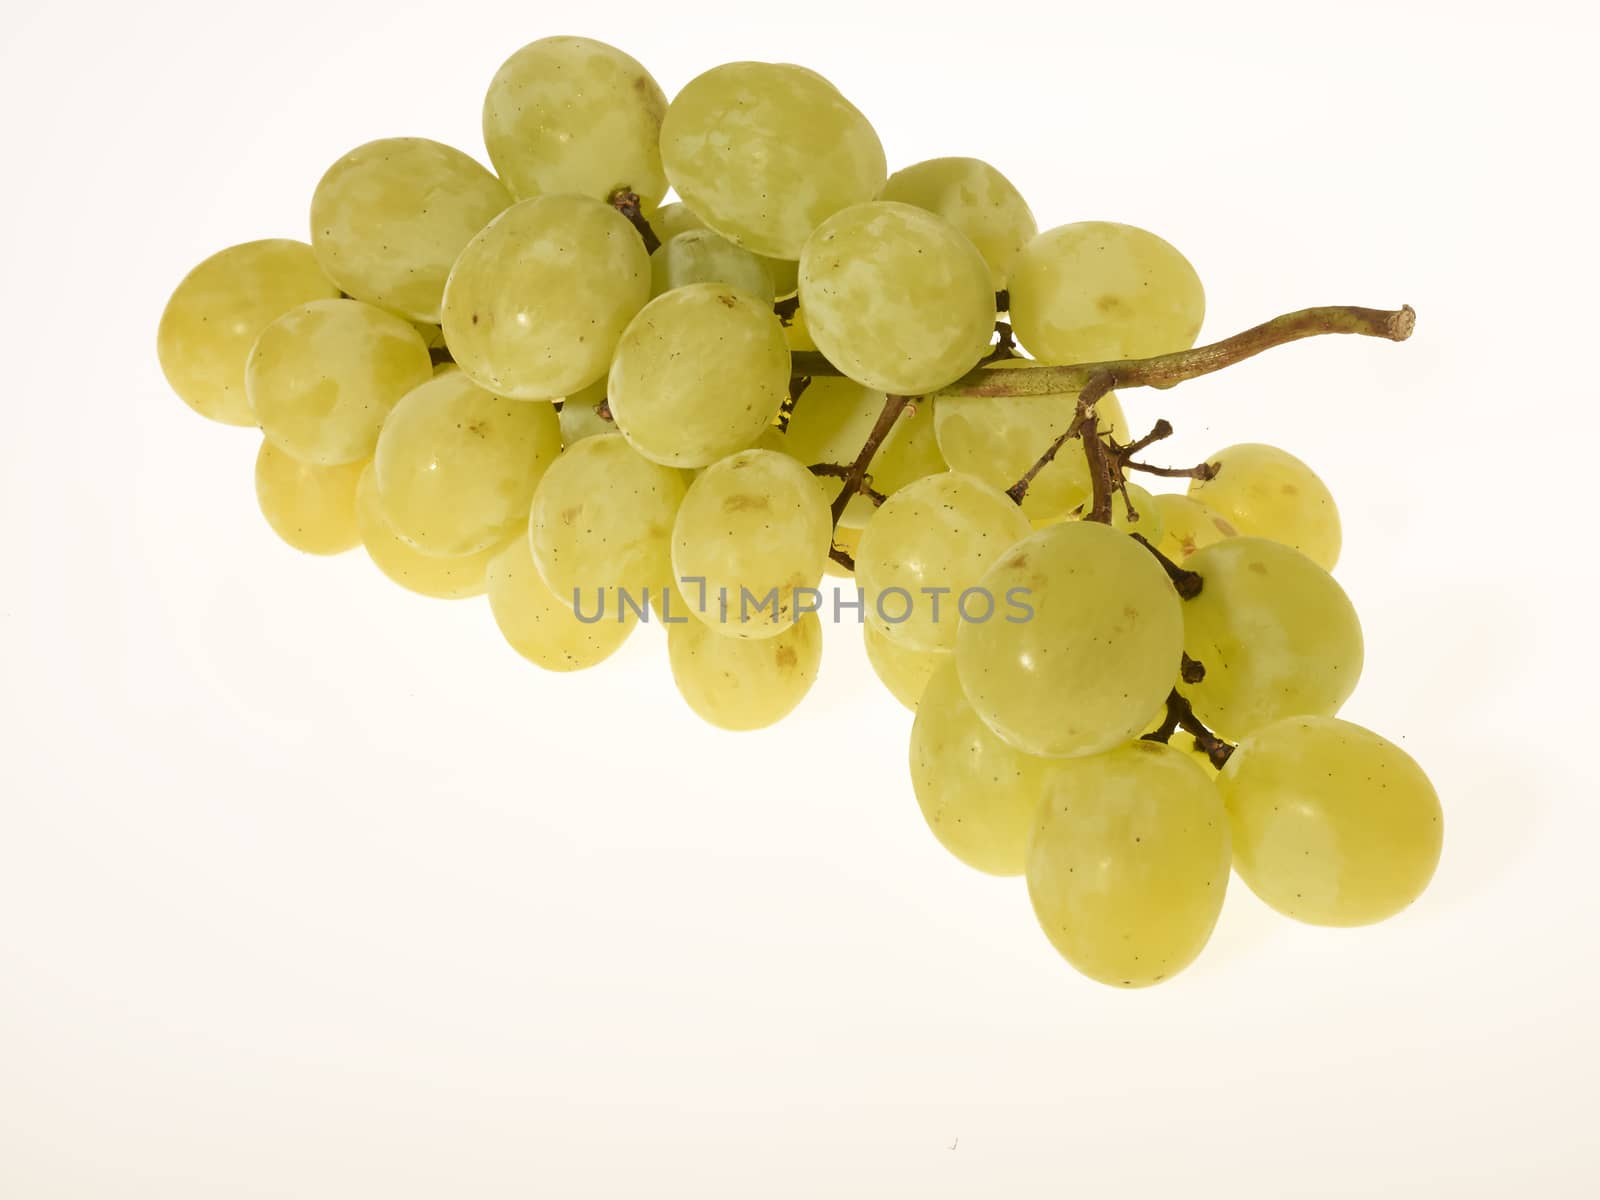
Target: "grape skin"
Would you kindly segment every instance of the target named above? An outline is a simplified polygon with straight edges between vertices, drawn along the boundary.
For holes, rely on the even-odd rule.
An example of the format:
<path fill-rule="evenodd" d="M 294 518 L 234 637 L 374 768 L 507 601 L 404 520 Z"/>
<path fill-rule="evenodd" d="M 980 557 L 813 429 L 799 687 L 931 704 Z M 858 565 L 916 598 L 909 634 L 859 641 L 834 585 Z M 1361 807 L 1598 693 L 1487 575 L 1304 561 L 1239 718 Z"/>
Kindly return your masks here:
<path fill-rule="evenodd" d="M 1026 873 L 1030 899 L 1045 935 L 1072 966 L 1092 979 L 1114 986 L 1139 988 L 1169 979 L 1196 958 L 1208 940 L 1221 909 L 1228 881 L 1231 854 L 1229 823 L 1216 787 L 1198 766 L 1177 750 L 1153 742 L 1133 741 L 1109 752 L 1056 763 L 1045 783 L 1045 794 L 1027 850 Z"/>
<path fill-rule="evenodd" d="M 392 529 L 422 553 L 456 558 L 500 544 L 525 527 L 535 487 L 560 452 L 560 426 L 552 406 L 503 399 L 478 389 L 463 373 L 453 373 L 432 378 L 406 395 L 392 411 L 378 440 L 374 468 L 385 519 Z"/>
<path fill-rule="evenodd" d="M 1024 589 L 1033 617 L 1013 624 L 1001 616 L 983 623 L 961 622 L 956 641 L 957 664 L 967 696 L 984 720 L 1004 739 L 1027 753 L 1063 757 L 1100 753 L 1138 735 L 1151 713 L 1158 710 L 1177 678 L 1183 646 L 1183 613 L 1176 591 L 1152 555 L 1128 537 L 1096 522 L 1068 521 L 1037 532 L 1010 549 L 983 578 L 981 585 L 1000 602 L 1015 589 Z"/>
<path fill-rule="evenodd" d="M 598 407 L 606 398 L 607 381 L 603 378 L 595 383 L 565 398 L 558 414 L 562 443 L 565 448 L 570 448 L 578 442 L 590 437 L 617 432 L 614 422 L 600 415 Z"/>
<path fill-rule="evenodd" d="M 607 204 L 574 195 L 550 195 L 522 201 L 505 211 L 472 239 L 454 264 L 445 286 L 442 321 L 446 341 L 460 369 L 490 393 L 516 399 L 557 399 L 588 386 L 605 375 L 623 330 L 650 298 L 650 262 L 641 239 L 627 219 Z"/>
<path fill-rule="evenodd" d="M 1220 541 L 1188 558 L 1185 566 L 1204 580 L 1200 594 L 1184 604 L 1185 651 L 1206 667 L 1205 679 L 1186 690 L 1198 717 L 1218 734 L 1234 741 L 1282 717 L 1334 714 L 1354 690 L 1363 665 L 1363 639 L 1357 613 L 1339 584 L 1319 566 L 1290 547 L 1263 538 L 1239 537 Z"/>
<path fill-rule="evenodd" d="M 423 138 L 389 138 L 356 147 L 327 170 L 315 190 L 311 208 L 312 245 L 324 273 L 349 295 L 419 322 L 439 323 L 445 282 L 453 263 L 470 240 L 513 201 L 499 180 L 469 156 L 449 146 Z"/>
<path fill-rule="evenodd" d="M 612 45 L 581 37 L 558 36 L 534 41 L 512 54 L 498 70 L 485 96 L 482 125 L 485 144 L 496 170 L 519 200 L 545 194 L 571 193 L 603 201 L 621 187 L 637 193 L 646 211 L 656 206 L 668 188 L 660 157 L 660 132 L 668 101 L 659 86 L 643 65 Z"/>
<path fill-rule="evenodd" d="M 990 267 L 992 290 L 1004 290 L 1016 255 L 1038 232 L 1034 216 L 1018 190 L 1000 171 L 980 159 L 961 157 L 943 157 L 917 163 L 891 174 L 879 198 L 916 206 L 942 217 L 972 242 Z"/>
<path fill-rule="evenodd" d="M 995 736 L 965 698 L 952 654 L 942 654 L 917 703 L 910 745 L 911 776 L 916 800 L 929 827 L 941 844 L 966 865 L 992 875 L 1015 876 L 1024 873 L 1029 839 L 1054 761 L 1022 753 Z"/>
<path fill-rule="evenodd" d="M 638 621 L 631 612 L 608 615 L 596 622 L 581 622 L 569 604 L 548 587 L 534 563 L 527 537 L 514 537 L 488 563 L 485 581 L 494 621 L 509 645 L 528 661 L 548 671 L 567 672 L 588 669 L 610 657 L 626 640 Z"/>
<path fill-rule="evenodd" d="M 362 472 L 357 486 L 357 520 L 362 542 L 370 558 L 384 575 L 406 589 L 431 598 L 457 599 L 480 595 L 485 591 L 488 565 L 504 546 L 499 545 L 458 557 L 443 557 L 424 554 L 399 536 L 389 525 L 383 514 L 373 467 L 369 464 Z"/>
<path fill-rule="evenodd" d="M 618 429 L 642 456 L 667 466 L 704 467 L 753 444 L 775 420 L 789 391 L 790 357 L 781 324 L 768 305 L 721 283 L 700 283 L 679 287 L 654 299 L 640 311 L 621 337 L 609 374 L 608 399 Z"/>
<path fill-rule="evenodd" d="M 393 407 L 409 392 L 434 376 L 433 365 L 422 337 L 408 321 L 355 299 L 320 300 L 288 311 L 265 328 L 250 353 L 245 375 L 247 396 L 266 437 L 288 453 L 309 463 L 332 466 L 372 458 L 382 427 Z"/>
<path fill-rule="evenodd" d="M 917 711 L 920 699 L 930 679 L 944 663 L 954 661 L 951 651 L 929 651 L 910 648 L 892 640 L 872 622 L 862 621 L 866 654 L 871 668 L 892 696 L 908 710 Z M 851 574 L 841 568 L 839 574 Z"/>
<path fill-rule="evenodd" d="M 989 347 L 995 324 L 994 296 L 987 265 L 972 243 L 941 218 L 909 205 L 881 201 L 849 207 L 830 217 L 809 237 L 800 256 L 799 289 L 809 334 L 826 357 L 849 377 L 881 391 L 902 395 L 927 395 L 951 383 L 973 368 Z"/>
<path fill-rule="evenodd" d="M 1176 249 L 1149 231 L 1111 222 L 1084 222 L 1048 229 L 1029 242 L 1015 261 L 1009 289 L 1011 322 L 1019 341 L 1037 358 L 1052 363 L 1084 363 L 1153 356 L 1191 348 L 1201 328 L 1205 306 L 1203 287 L 1192 266 Z"/>
<path fill-rule="evenodd" d="M 690 613 L 724 635 L 760 639 L 777 638 L 798 619 L 799 589 L 815 589 L 821 580 L 830 544 L 832 519 L 811 474 L 791 458 L 769 450 L 752 449 L 729 456 L 706 469 L 692 482 L 679 508 L 672 534 L 672 566 Z M 777 606 L 757 609 L 756 604 L 775 588 Z M 753 598 L 746 604 L 741 589 L 747 590 Z"/>
<path fill-rule="evenodd" d="M 697 283 L 714 283 L 738 289 L 768 305 L 772 304 L 776 295 L 774 284 L 764 260 L 709 230 L 689 230 L 664 241 L 651 257 L 653 297 L 682 286 Z"/>
<path fill-rule="evenodd" d="M 251 427 L 258 424 L 246 394 L 245 371 L 251 348 L 262 331 L 286 311 L 308 302 L 338 299 L 339 289 L 324 275 L 309 244 L 287 239 L 266 239 L 232 246 L 206 259 L 184 277 L 166 304 L 158 326 L 157 349 L 162 371 L 176 394 L 200 415 L 222 423 Z"/>
<path fill-rule="evenodd" d="M 255 464 L 255 487 L 259 508 L 273 531 L 288 545 L 309 554 L 328 556 L 342 553 L 361 543 L 356 513 L 356 492 L 367 462 L 322 467 L 297 460 L 263 438 Z"/>
<path fill-rule="evenodd" d="M 867 119 L 818 73 L 786 64 L 741 62 L 720 65 L 695 78 L 672 100 L 661 129 L 662 155 L 669 183 L 707 226 L 749 250 L 778 259 L 796 260 L 812 231 L 840 209 L 870 200 L 880 191 L 888 175 L 882 146 Z"/>
<path fill-rule="evenodd" d="M 773 725 L 795 709 L 810 689 L 818 673 L 822 649 L 821 622 L 814 613 L 807 613 L 796 622 L 782 624 L 776 636 L 757 639 L 729 636 L 699 620 L 676 621 L 668 626 L 669 659 L 675 685 L 691 709 L 711 725 L 730 731 L 749 731 Z"/>
<path fill-rule="evenodd" d="M 1305 463 L 1282 449 L 1262 444 L 1240 444 L 1223 449 L 1206 459 L 1220 468 L 1213 480 L 1193 480 L 1188 495 L 1210 508 L 1244 534 L 1267 538 L 1292 546 L 1330 572 L 1338 562 L 1342 538 L 1338 509 L 1327 486 Z"/>
<path fill-rule="evenodd" d="M 1268 905 L 1294 919 L 1317 925 L 1351 926 L 1375 923 L 1398 913 L 1420 896 L 1433 876 L 1442 849 L 1443 821 L 1437 794 L 1421 769 L 1406 752 L 1369 730 L 1332 717 L 1292 717 L 1261 728 L 1240 743 L 1217 780 L 1232 823 L 1236 867 L 1243 881 Z"/>
<path fill-rule="evenodd" d="M 1164 493 L 1154 496 L 1156 508 L 1161 518 L 1162 534 L 1156 545 L 1167 558 L 1182 565 L 1196 552 L 1227 538 L 1238 536 L 1240 532 L 1235 526 L 1204 504 L 1186 495 L 1174 493 Z"/>

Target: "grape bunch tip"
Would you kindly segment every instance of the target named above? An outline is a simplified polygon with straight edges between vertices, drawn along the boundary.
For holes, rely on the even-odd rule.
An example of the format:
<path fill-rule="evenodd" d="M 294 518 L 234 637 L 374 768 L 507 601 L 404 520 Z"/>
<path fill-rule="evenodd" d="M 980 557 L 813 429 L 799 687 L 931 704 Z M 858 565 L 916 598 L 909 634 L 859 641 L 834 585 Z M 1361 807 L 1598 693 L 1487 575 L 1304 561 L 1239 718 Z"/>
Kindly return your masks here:
<path fill-rule="evenodd" d="M 1338 507 L 1315 471 L 1283 448 L 1240 442 L 1183 468 L 1148 461 L 1172 425 L 1130 429 L 1117 391 L 1172 386 L 1300 338 L 1340 332 L 1403 342 L 1415 327 L 1413 309 L 1309 308 L 1200 346 L 1206 294 L 1190 260 L 1159 236 L 1131 225 L 1085 220 L 1040 230 L 1028 203 L 1000 170 L 976 158 L 936 158 L 894 171 L 869 119 L 819 73 L 795 65 L 743 62 L 711 67 L 670 99 L 638 60 L 598 40 L 550 36 L 516 51 L 491 79 L 481 112 L 488 163 L 426 138 L 389 137 L 357 147 L 326 169 L 311 192 L 309 241 L 269 238 L 224 248 L 183 277 L 159 321 L 157 354 L 172 389 L 202 417 L 261 431 L 255 487 L 263 517 L 284 542 L 314 556 L 363 549 L 401 587 L 443 600 L 482 596 L 512 649 L 553 673 L 597 667 L 643 624 L 664 624 L 671 677 L 693 712 L 723 730 L 764 729 L 796 710 L 818 674 L 824 621 L 859 623 L 872 672 L 911 711 L 910 792 L 939 845 L 976 871 L 1023 878 L 1045 937 L 1078 972 L 1115 987 L 1149 986 L 1182 972 L 1208 941 L 1233 874 L 1275 910 L 1309 925 L 1360 926 L 1400 913 L 1425 890 L 1441 854 L 1442 808 L 1423 770 L 1395 744 L 1336 715 L 1358 684 L 1364 645 L 1356 608 L 1332 574 L 1342 546 Z"/>

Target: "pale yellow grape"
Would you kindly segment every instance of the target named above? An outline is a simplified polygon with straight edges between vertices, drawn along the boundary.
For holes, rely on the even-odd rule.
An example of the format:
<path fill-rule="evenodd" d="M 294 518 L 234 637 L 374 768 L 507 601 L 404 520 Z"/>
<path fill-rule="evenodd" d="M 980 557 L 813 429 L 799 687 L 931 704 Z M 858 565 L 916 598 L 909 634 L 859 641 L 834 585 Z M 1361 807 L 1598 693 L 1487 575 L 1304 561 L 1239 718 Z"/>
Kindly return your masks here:
<path fill-rule="evenodd" d="M 724 458 L 703 471 L 688 488 L 673 526 L 672 564 L 676 580 L 694 615 L 723 634 L 765 639 L 780 635 L 799 618 L 802 605 L 821 580 L 830 545 L 831 517 L 809 471 L 787 455 L 753 448 Z"/>
<path fill-rule="evenodd" d="M 1202 503 L 1186 495 L 1173 493 L 1155 495 L 1155 504 L 1161 518 L 1162 535 L 1157 545 L 1164 555 L 1181 565 L 1197 551 L 1227 538 L 1238 536 L 1240 531 L 1230 522 Z"/>
<path fill-rule="evenodd" d="M 872 199 L 886 182 L 886 163 L 881 143 L 865 117 L 819 74 L 787 64 L 741 62 L 720 65 L 692 80 L 672 101 L 661 129 L 662 158 L 671 185 L 708 227 L 752 251 L 780 259 L 798 259 L 810 233 L 840 209 Z"/>
<path fill-rule="evenodd" d="M 650 262 L 640 237 L 628 220 L 608 204 L 574 195 L 551 195 L 523 201 L 506 210 L 468 244 L 454 265 L 444 290 L 443 329 L 452 355 L 467 375 L 494 394 L 520 399 L 558 399 L 603 378 L 624 329 L 650 297 Z"/>
<path fill-rule="evenodd" d="M 639 453 L 666 466 L 702 467 L 752 445 L 774 421 L 789 391 L 790 358 L 781 323 L 768 304 L 718 282 L 681 286 L 656 298 L 643 308 L 622 335 L 609 375 L 608 400 L 615 424 Z"/>
<path fill-rule="evenodd" d="M 250 354 L 245 379 L 250 404 L 267 438 L 297 458 L 323 466 L 362 461 L 373 456 L 382 426 L 398 400 L 435 374 L 427 347 L 414 327 L 399 317 L 358 300 L 319 300 L 288 311 L 263 330 Z"/>
<path fill-rule="evenodd" d="M 710 230 L 690 230 L 664 241 L 651 257 L 652 295 L 657 296 L 676 288 L 695 283 L 714 283 L 737 289 L 769 305 L 775 299 L 774 283 L 763 260 Z"/>
<path fill-rule="evenodd" d="M 759 639 L 728 636 L 694 619 L 668 625 L 669 659 L 674 682 L 691 709 L 708 723 L 726 730 L 745 731 L 768 727 L 789 714 L 800 703 L 816 679 L 822 651 L 821 621 L 809 612 L 794 623 L 781 625 L 776 636 Z"/>
<path fill-rule="evenodd" d="M 694 230 L 703 230 L 708 227 L 688 206 L 680 202 L 673 202 L 662 206 L 649 215 L 649 220 L 652 230 L 663 245 L 678 234 Z"/>
<path fill-rule="evenodd" d="M 951 651 L 927 651 L 905 647 L 887 637 L 874 623 L 864 621 L 862 625 L 867 658 L 873 671 L 895 699 L 906 708 L 915 712 L 922 694 L 933 674 L 946 662 L 954 662 Z"/>
<path fill-rule="evenodd" d="M 1140 485 L 1129 483 L 1126 489 L 1126 500 L 1120 491 L 1112 497 L 1112 527 L 1126 534 L 1138 534 L 1154 545 L 1158 545 L 1164 533 L 1164 527 L 1160 509 L 1155 497 Z M 1130 516 L 1129 503 L 1137 519 Z"/>
<path fill-rule="evenodd" d="M 582 37 L 558 36 L 535 41 L 518 50 L 498 70 L 488 89 L 483 108 L 483 135 L 492 163 L 518 200 L 544 194 L 573 193 L 601 201 L 623 186 L 639 195 L 646 210 L 658 204 L 667 189 L 659 148 L 661 125 L 668 104 L 661 88 L 641 64 L 614 46 Z"/>
<path fill-rule="evenodd" d="M 541 477 L 560 452 L 560 425 L 552 406 L 504 399 L 480 390 L 461 372 L 433 378 L 407 394 L 392 412 L 379 437 L 374 463 L 384 516 L 395 532 L 424 553 L 454 558 L 499 544 L 525 526 L 534 491 Z"/>
<path fill-rule="evenodd" d="M 980 715 L 1004 739 L 1028 753 L 1064 757 L 1099 753 L 1140 734 L 1151 714 L 1158 710 L 1177 679 L 1183 647 L 1183 605 L 1158 561 L 1134 540 L 1100 523 L 1070 521 L 1041 530 L 1011 548 L 983 578 L 980 585 L 995 597 L 997 612 L 987 623 L 961 622 L 956 643 L 957 664 L 966 693 Z"/>
<path fill-rule="evenodd" d="M 987 265 L 972 243 L 940 217 L 909 205 L 877 201 L 848 208 L 827 219 L 808 240 L 800 257 L 799 290 L 810 336 L 827 358 L 847 376 L 877 389 L 896 394 L 923 395 L 948 385 L 975 366 L 988 349 L 995 324 L 994 294 Z"/>
<path fill-rule="evenodd" d="M 489 563 L 485 582 L 495 623 L 512 648 L 529 661 L 549 671 L 566 672 L 587 669 L 605 660 L 621 646 L 638 622 L 632 613 L 606 614 L 601 620 L 590 622 L 580 620 L 569 603 L 549 589 L 534 564 L 526 537 L 514 537 Z"/>
<path fill-rule="evenodd" d="M 1091 978 L 1113 986 L 1143 987 L 1168 979 L 1192 962 L 1207 943 L 1223 904 L 1230 868 L 1230 827 L 1216 786 L 1202 769 L 1180 752 L 1154 742 L 1134 741 L 1108 752 L 1057 763 L 1048 776 L 1027 854 L 1027 884 L 1034 911 L 1051 943 L 1074 968 Z"/>
<path fill-rule="evenodd" d="M 962 595 L 980 582 L 988 568 L 1032 530 L 1026 516 L 1005 494 L 969 475 L 948 472 L 913 482 L 892 495 L 866 523 L 856 558 L 856 576 L 867 602 L 867 617 L 893 642 L 911 649 L 948 651 L 955 647 L 960 614 L 975 620 L 980 612 L 992 608 L 994 620 L 1003 620 L 1004 595 Z"/>
<path fill-rule="evenodd" d="M 1338 560 L 1342 538 L 1339 513 L 1330 491 L 1310 467 L 1286 451 L 1263 444 L 1241 444 L 1221 450 L 1206 459 L 1221 469 L 1211 481 L 1192 480 L 1188 490 L 1191 497 L 1204 503 L 1244 534 L 1271 539 L 1292 546 L 1331 572 Z"/>
<path fill-rule="evenodd" d="M 993 166 L 976 158 L 944 157 L 917 163 L 891 174 L 879 199 L 916 206 L 941 216 L 975 245 L 989 266 L 993 291 L 1005 288 L 1016 254 L 1037 234 L 1037 225 L 1031 210 L 1015 186 Z"/>
<path fill-rule="evenodd" d="M 366 462 L 331 466 L 318 466 L 301 462 L 263 439 L 255 465 L 255 485 L 259 508 L 274 532 L 290 546 L 312 555 L 335 555 L 350 549 L 361 542 L 356 515 L 356 490 Z"/>
<path fill-rule="evenodd" d="M 911 738 L 910 763 L 914 793 L 926 822 L 942 845 L 964 863 L 986 873 L 1007 877 L 1025 872 L 1028 842 L 1054 761 L 1021 752 L 995 736 L 966 700 L 952 655 L 944 654 L 920 696 Z"/>
<path fill-rule="evenodd" d="M 263 329 L 285 312 L 308 302 L 339 297 L 339 289 L 322 273 L 311 246 L 287 239 L 270 239 L 236 245 L 215 254 L 190 271 L 171 296 L 160 319 L 157 338 L 159 362 L 170 385 L 183 401 L 206 418 L 229 424 L 252 427 L 258 423 L 246 396 L 245 372 L 250 350 Z"/>
<path fill-rule="evenodd" d="M 545 584 L 569 606 L 581 603 L 585 612 L 615 613 L 624 607 L 617 590 L 625 591 L 637 603 L 636 611 L 651 603 L 660 603 L 662 594 L 673 585 L 671 540 L 674 520 L 687 488 L 685 472 L 648 461 L 636 453 L 621 435 L 613 432 L 583 439 L 563 452 L 545 473 L 534 495 L 529 521 L 529 544 Z"/>
<path fill-rule="evenodd" d="M 931 401 L 940 451 L 951 469 L 974 475 L 1002 491 L 1016 484 L 1076 417 L 1077 397 L 1073 395 L 1015 397 L 970 397 L 940 396 Z M 1089 499 L 1091 483 L 1083 442 L 1076 438 L 1063 445 L 1057 454 L 1030 482 L 1021 507 L 1031 520 L 1043 521 L 1064 516 Z M 1103 397 L 1096 406 L 1102 429 L 1127 424 L 1114 394 Z M 1002 360 L 993 365 L 1000 369 L 1018 369 L 1021 360 Z"/>
<path fill-rule="evenodd" d="M 460 252 L 478 232 L 513 202 L 501 181 L 469 156 L 447 145 L 422 138 L 391 138 L 367 143 L 346 154 L 325 173 L 314 192 L 311 209 L 312 244 L 324 273 L 350 295 L 417 321 L 439 322 L 445 280 Z"/>
<path fill-rule="evenodd" d="M 558 414 L 563 446 L 569 448 L 579 441 L 589 437 L 616 432 L 615 424 L 609 419 L 600 415 L 599 406 L 606 398 L 606 379 L 602 379 L 565 398 Z"/>
<path fill-rule="evenodd" d="M 1184 564 L 1204 580 L 1200 594 L 1184 604 L 1185 651 L 1207 669 L 1204 680 L 1185 689 L 1201 721 L 1224 737 L 1234 741 L 1284 716 L 1333 715 L 1355 689 L 1363 664 L 1363 639 L 1358 616 L 1342 588 L 1325 570 L 1293 548 L 1263 538 L 1239 537 L 1221 541 L 1192 555 Z"/>
<path fill-rule="evenodd" d="M 1418 898 L 1432 878 L 1442 850 L 1442 812 L 1436 792 L 1423 771 L 1404 750 L 1360 726 L 1329 717 L 1290 717 L 1258 730 L 1240 744 L 1216 781 L 1231 817 L 1236 867 L 1243 881 L 1267 904 L 1290 917 L 1316 925 L 1347 926 L 1370 924 L 1396 914 Z"/>
<path fill-rule="evenodd" d="M 505 543 L 459 557 L 442 557 L 423 554 L 393 531 L 383 516 L 373 467 L 369 465 L 362 471 L 357 490 L 357 520 L 362 542 L 369 556 L 384 575 L 399 585 L 419 594 L 440 599 L 458 599 L 482 594 L 485 590 L 488 565 Z"/>
<path fill-rule="evenodd" d="M 758 255 L 759 259 L 767 269 L 774 285 L 774 290 L 777 297 L 792 296 L 798 289 L 798 275 L 799 267 L 798 260 L 793 258 L 784 259 Z"/>
<path fill-rule="evenodd" d="M 1201 328 L 1205 306 L 1203 287 L 1191 264 L 1173 247 L 1152 233 L 1127 225 L 1097 221 L 1065 225 L 1043 232 L 1025 246 L 1014 263 L 1009 289 L 1011 322 L 1019 341 L 1037 358 L 1054 363 L 1082 363 L 1152 356 L 1191 348 Z"/>

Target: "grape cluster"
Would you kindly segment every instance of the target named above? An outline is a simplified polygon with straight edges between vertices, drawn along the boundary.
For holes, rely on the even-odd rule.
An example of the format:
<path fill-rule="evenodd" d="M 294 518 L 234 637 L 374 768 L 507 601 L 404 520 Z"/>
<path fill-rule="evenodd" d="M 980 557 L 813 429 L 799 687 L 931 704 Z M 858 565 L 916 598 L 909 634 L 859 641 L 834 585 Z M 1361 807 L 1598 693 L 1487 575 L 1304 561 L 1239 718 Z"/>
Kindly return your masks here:
<path fill-rule="evenodd" d="M 1111 390 L 1119 364 L 1188 351 L 1201 331 L 1205 294 L 1191 264 L 1162 238 L 1132 226 L 1084 221 L 1041 232 L 1019 191 L 994 167 L 970 158 L 931 159 L 890 175 L 880 140 L 863 114 L 818 73 L 792 65 L 734 62 L 700 74 L 672 100 L 628 54 L 589 39 L 555 36 L 517 51 L 491 80 L 482 121 L 492 172 L 456 149 L 414 137 L 361 145 L 328 168 L 312 194 L 310 242 L 266 239 L 224 249 L 185 276 L 160 319 L 158 354 L 173 389 L 202 416 L 262 431 L 255 486 L 265 519 L 290 546 L 325 556 L 360 546 L 401 586 L 440 599 L 483 595 L 510 646 L 539 667 L 566 672 L 600 664 L 642 623 L 664 623 L 672 678 L 691 709 L 715 726 L 742 731 L 772 725 L 799 705 L 818 673 L 822 619 L 859 614 L 871 667 L 913 719 L 911 789 L 937 841 L 978 871 L 1024 876 L 1040 925 L 1066 960 L 1095 980 L 1132 987 L 1168 979 L 1195 958 L 1211 934 L 1232 871 L 1279 912 L 1316 925 L 1358 925 L 1391 916 L 1421 894 L 1441 852 L 1441 808 L 1425 775 L 1393 744 L 1334 715 L 1356 686 L 1364 652 L 1357 614 L 1333 575 L 1341 529 L 1329 491 L 1302 461 L 1269 445 L 1233 445 L 1186 473 L 1187 493 L 1154 494 L 1127 481 L 1136 441 Z M 1099 384 L 1048 394 L 1018 385 L 1043 364 L 1107 364 Z M 828 572 L 854 579 L 847 608 L 818 588 Z"/>

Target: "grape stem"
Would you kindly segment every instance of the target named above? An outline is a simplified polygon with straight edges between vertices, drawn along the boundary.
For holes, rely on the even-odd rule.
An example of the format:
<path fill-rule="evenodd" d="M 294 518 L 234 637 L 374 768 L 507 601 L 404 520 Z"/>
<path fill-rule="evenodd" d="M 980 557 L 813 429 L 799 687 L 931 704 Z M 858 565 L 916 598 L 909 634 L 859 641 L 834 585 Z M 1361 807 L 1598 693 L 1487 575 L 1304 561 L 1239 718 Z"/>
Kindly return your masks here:
<path fill-rule="evenodd" d="M 850 468 L 841 464 L 824 462 L 810 465 L 809 469 L 813 474 L 824 477 L 847 479 Z M 857 489 L 858 493 L 866 496 L 876 506 L 886 502 L 887 496 L 871 485 L 871 476 L 865 476 Z"/>
<path fill-rule="evenodd" d="M 786 433 L 798 400 L 811 383 L 810 376 L 792 376 L 790 382 L 787 396 L 780 406 L 777 426 L 780 433 Z"/>
<path fill-rule="evenodd" d="M 1220 770 L 1227 762 L 1236 748 L 1211 732 L 1195 715 L 1189 700 L 1174 688 L 1167 698 L 1167 714 L 1160 727 L 1142 736 L 1142 740 L 1168 743 L 1173 734 L 1181 730 L 1190 734 L 1194 739 L 1196 747 L 1207 756 L 1213 766 Z M 1185 656 L 1184 664 L 1186 671 L 1193 662 Z"/>
<path fill-rule="evenodd" d="M 643 214 L 641 200 L 637 193 L 626 187 L 621 187 L 612 192 L 608 198 L 611 205 L 627 219 L 639 233 L 643 241 L 647 254 L 652 254 L 662 245 L 660 240 Z"/>
<path fill-rule="evenodd" d="M 1091 442 L 1099 444 L 1103 455 L 1104 446 L 1099 442 L 1095 405 L 1111 388 L 1109 376 L 1097 375 L 1088 380 L 1079 392 L 1076 414 L 1069 427 L 1048 446 L 1041 456 L 1016 483 L 1007 490 L 1008 495 L 1017 505 L 1022 503 L 1033 480 L 1058 454 L 1067 441 L 1074 437 L 1082 436 L 1090 459 L 1091 479 L 1098 479 L 1093 454 L 1089 447 Z M 1108 498 L 1104 517 L 1094 518 L 1109 522 L 1109 499 Z"/>
<path fill-rule="evenodd" d="M 1185 569 L 1170 559 L 1152 543 L 1141 534 L 1135 532 L 1130 535 L 1148 550 L 1160 563 L 1181 598 L 1185 600 L 1193 599 L 1201 593 L 1203 586 L 1203 578 L 1199 573 Z M 1198 682 L 1198 680 L 1186 680 L 1186 682 Z"/>
<path fill-rule="evenodd" d="M 1022 357 L 1017 350 L 1013 327 L 1008 321 L 997 319 L 995 326 L 995 343 L 991 350 L 978 362 L 980 367 L 997 361 Z"/>

